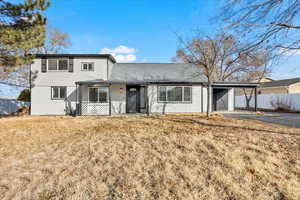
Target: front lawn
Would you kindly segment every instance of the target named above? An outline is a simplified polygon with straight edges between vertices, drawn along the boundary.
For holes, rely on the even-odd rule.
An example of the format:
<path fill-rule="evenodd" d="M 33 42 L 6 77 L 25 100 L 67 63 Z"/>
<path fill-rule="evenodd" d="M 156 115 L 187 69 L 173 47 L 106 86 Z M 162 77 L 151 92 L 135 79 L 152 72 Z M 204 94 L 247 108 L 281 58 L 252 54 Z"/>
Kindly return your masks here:
<path fill-rule="evenodd" d="M 255 121 L 230 119 L 217 115 L 208 120 L 202 115 L 172 115 L 154 116 L 143 116 L 87 117 L 16 117 L 0 119 L 0 199 L 35 199 L 40 200 L 63 199 L 160 199 L 290 199 L 300 200 L 300 129 L 294 129 Z"/>

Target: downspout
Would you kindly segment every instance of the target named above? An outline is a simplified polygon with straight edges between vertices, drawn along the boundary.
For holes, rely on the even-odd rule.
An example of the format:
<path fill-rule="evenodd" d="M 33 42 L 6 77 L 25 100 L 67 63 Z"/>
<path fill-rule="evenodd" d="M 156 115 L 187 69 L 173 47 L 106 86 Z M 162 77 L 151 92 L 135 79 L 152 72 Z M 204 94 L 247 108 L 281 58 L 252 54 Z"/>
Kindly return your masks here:
<path fill-rule="evenodd" d="M 109 80 L 109 70 L 108 67 L 109 69 L 108 62 L 108 58 L 107 60 L 107 80 Z"/>
<path fill-rule="evenodd" d="M 75 110 L 76 108 L 75 112 L 75 116 L 79 115 L 78 114 L 78 107 L 79 107 L 77 102 L 78 100 L 77 94 L 78 95 L 77 89 L 78 91 L 77 87 L 77 83 L 75 83 L 76 87 L 75 89 L 76 95 L 76 101 Z"/>
<path fill-rule="evenodd" d="M 111 84 L 109 84 L 109 116 L 111 116 Z"/>

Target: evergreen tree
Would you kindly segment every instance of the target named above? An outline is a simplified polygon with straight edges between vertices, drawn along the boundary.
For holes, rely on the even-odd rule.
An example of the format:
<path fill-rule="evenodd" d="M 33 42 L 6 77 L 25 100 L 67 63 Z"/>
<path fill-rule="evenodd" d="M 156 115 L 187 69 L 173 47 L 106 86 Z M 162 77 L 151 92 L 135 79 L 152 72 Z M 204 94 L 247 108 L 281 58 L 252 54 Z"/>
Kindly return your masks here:
<path fill-rule="evenodd" d="M 50 6 L 50 0 L 26 0 L 22 3 L 12 3 L 5 0 L 0 0 L 0 67 L 15 66 L 28 63 L 33 58 L 27 55 L 31 53 L 31 50 L 42 47 L 44 46 L 46 18 L 43 16 L 43 12 Z"/>

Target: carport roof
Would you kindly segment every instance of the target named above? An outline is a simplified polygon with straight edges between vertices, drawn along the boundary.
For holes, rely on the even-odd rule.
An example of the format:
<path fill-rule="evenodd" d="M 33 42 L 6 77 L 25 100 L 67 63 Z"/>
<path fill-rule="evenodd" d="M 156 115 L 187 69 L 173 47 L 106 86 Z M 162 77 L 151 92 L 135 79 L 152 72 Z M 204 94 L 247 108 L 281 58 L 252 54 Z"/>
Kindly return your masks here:
<path fill-rule="evenodd" d="M 265 88 L 266 87 L 283 87 L 292 85 L 296 83 L 300 83 L 300 78 L 293 78 L 291 79 L 278 80 L 267 82 L 265 82 L 261 83 L 261 87 Z"/>

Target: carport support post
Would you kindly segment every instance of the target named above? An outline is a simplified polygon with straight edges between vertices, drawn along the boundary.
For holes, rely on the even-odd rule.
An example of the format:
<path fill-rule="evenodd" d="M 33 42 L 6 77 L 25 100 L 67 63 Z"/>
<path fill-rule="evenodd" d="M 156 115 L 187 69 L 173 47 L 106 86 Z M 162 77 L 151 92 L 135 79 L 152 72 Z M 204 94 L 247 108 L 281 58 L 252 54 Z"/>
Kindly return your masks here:
<path fill-rule="evenodd" d="M 111 106 L 112 108 L 111 99 L 111 84 L 109 84 L 109 116 L 111 116 Z"/>
<path fill-rule="evenodd" d="M 257 111 L 257 88 L 256 86 L 254 90 L 255 94 L 255 108 L 254 109 L 256 113 Z"/>
<path fill-rule="evenodd" d="M 148 117 L 150 115 L 149 104 L 149 95 L 148 90 L 149 84 L 147 84 L 146 87 L 146 93 L 145 91 L 146 95 L 146 111 Z"/>

